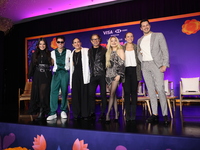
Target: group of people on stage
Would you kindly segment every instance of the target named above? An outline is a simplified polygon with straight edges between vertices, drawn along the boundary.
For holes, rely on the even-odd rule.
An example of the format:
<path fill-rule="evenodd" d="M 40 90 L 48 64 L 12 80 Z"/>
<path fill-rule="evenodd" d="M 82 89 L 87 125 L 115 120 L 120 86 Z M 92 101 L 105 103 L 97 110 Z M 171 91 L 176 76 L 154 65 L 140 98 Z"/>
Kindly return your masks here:
<path fill-rule="evenodd" d="M 169 57 L 167 45 L 164 37 L 162 33 L 155 33 L 150 30 L 150 24 L 148 20 L 142 20 L 140 23 L 140 28 L 144 34 L 138 41 L 137 45 L 133 43 L 134 37 L 133 33 L 127 32 L 125 35 L 126 44 L 121 46 L 118 38 L 112 35 L 108 40 L 106 48 L 102 47 L 100 44 L 102 40 L 98 34 L 93 34 L 90 39 L 92 46 L 90 49 L 81 47 L 81 42 L 79 38 L 74 38 L 72 41 L 73 51 L 65 48 L 65 38 L 61 36 L 56 37 L 57 48 L 50 52 L 47 46 L 47 42 L 43 37 L 38 40 L 36 51 L 33 54 L 29 69 L 29 78 L 33 79 L 29 113 L 34 115 L 39 113 L 37 120 L 43 119 L 47 114 L 48 116 L 45 120 L 52 120 L 57 118 L 58 100 L 59 92 L 61 92 L 62 98 L 60 109 L 61 111 L 60 118 L 67 118 L 68 104 L 67 98 L 68 92 L 68 84 L 70 84 L 72 99 L 72 110 L 74 119 L 76 120 L 81 117 L 85 120 L 96 117 L 95 110 L 95 99 L 97 86 L 100 85 L 100 90 L 102 103 L 101 108 L 101 112 L 99 120 L 105 120 L 108 124 L 110 121 L 110 112 L 112 107 L 114 107 L 115 116 L 113 120 L 117 121 L 119 116 L 116 95 L 116 90 L 120 82 L 123 83 L 126 117 L 125 115 L 126 121 L 135 120 L 136 114 L 138 82 L 142 80 L 142 72 L 148 91 L 150 98 L 153 114 L 145 121 L 152 124 L 159 121 L 157 109 L 158 105 L 156 94 L 156 90 L 159 96 L 165 124 L 169 123 L 167 111 L 167 105 L 164 87 L 164 73 L 169 65 Z M 110 95 L 107 109 L 107 101 L 106 90 L 108 87 Z M 54 68 L 51 70 L 51 65 Z"/>

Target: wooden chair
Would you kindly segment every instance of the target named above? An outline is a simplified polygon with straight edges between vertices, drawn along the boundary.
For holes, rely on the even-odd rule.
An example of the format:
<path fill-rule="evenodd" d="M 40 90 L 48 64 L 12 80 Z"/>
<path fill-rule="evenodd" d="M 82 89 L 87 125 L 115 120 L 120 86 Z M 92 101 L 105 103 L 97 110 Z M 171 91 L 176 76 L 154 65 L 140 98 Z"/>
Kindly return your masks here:
<path fill-rule="evenodd" d="M 29 116 L 31 118 L 31 122 L 33 119 L 32 115 L 21 115 L 20 110 L 21 110 L 20 106 L 20 102 L 23 101 L 29 101 L 31 97 L 31 94 L 32 82 L 26 82 L 25 87 L 22 94 L 20 94 L 21 92 L 19 91 L 21 91 L 19 87 L 18 94 L 18 117 L 20 118 L 21 117 L 25 117 Z"/>
<path fill-rule="evenodd" d="M 101 98 L 100 87 L 98 86 L 96 90 L 96 95 L 95 93 L 96 99 L 95 97 L 95 102 L 99 104 L 100 102 L 100 107 L 102 105 L 101 100 L 102 102 Z M 109 102 L 110 92 L 108 87 L 106 85 L 106 92 L 107 102 Z M 119 103 L 120 100 L 118 98 L 117 102 Z"/>
<path fill-rule="evenodd" d="M 143 82 L 139 82 L 138 87 L 138 97 L 137 102 L 139 102 L 143 103 L 143 106 L 146 111 L 148 109 L 150 115 L 152 114 L 150 104 L 150 98 L 146 96 L 145 83 Z M 124 109 L 124 91 L 122 87 L 122 97 L 123 101 L 122 105 L 122 109 L 124 113 L 123 112 L 124 116 L 126 113 Z"/>
<path fill-rule="evenodd" d="M 170 113 L 171 118 L 173 118 L 173 116 L 171 104 L 170 102 L 173 101 L 173 106 L 175 110 L 175 102 L 176 98 L 175 96 L 171 96 L 171 89 L 173 85 L 173 82 L 166 80 L 164 81 L 165 87 L 166 97 L 168 106 Z M 140 99 L 146 102 L 148 109 L 148 110 L 151 116 L 151 114 L 152 114 L 150 106 L 150 97 L 145 95 L 142 97 L 137 99 Z M 156 98 L 159 100 L 159 97 Z M 156 91 L 155 91 L 156 93 L 158 92 Z"/>
<path fill-rule="evenodd" d="M 178 97 L 174 96 L 174 90 L 173 92 L 174 88 L 173 85 L 173 81 L 164 80 L 165 91 L 166 95 L 167 102 L 169 109 L 171 118 L 173 118 L 172 108 L 171 103 L 172 101 L 173 107 L 174 112 L 175 110 L 176 98 Z"/>
<path fill-rule="evenodd" d="M 147 92 L 145 85 L 145 83 L 143 82 L 139 82 L 138 87 L 138 102 L 142 102 L 143 104 L 143 106 L 146 112 L 147 108 L 150 115 L 152 115 L 152 113 L 150 103 L 150 99 L 146 94 L 146 90 Z"/>
<path fill-rule="evenodd" d="M 138 96 L 146 96 L 146 92 L 145 83 L 143 82 L 139 82 L 138 85 Z"/>
<path fill-rule="evenodd" d="M 196 81 L 199 82 L 199 84 L 198 91 L 194 91 L 192 90 L 191 92 L 190 88 L 188 91 L 186 88 L 184 92 L 183 89 L 183 83 L 184 82 L 180 81 L 180 111 L 182 111 L 182 103 L 185 102 L 200 102 L 200 85 L 200 81 Z"/>
<path fill-rule="evenodd" d="M 142 102 L 144 103 L 143 107 L 145 108 L 146 111 L 148 109 L 149 114 L 152 115 L 152 113 L 150 103 L 150 97 L 144 96 L 139 96 L 138 98 L 138 102 Z"/>

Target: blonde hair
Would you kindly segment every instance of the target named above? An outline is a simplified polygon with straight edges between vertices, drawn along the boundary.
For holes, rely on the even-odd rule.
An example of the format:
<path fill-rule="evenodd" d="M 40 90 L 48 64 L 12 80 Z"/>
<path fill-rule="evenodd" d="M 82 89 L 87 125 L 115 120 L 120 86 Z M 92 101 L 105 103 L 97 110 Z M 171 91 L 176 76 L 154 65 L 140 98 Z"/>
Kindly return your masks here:
<path fill-rule="evenodd" d="M 122 49 L 122 47 L 119 42 L 119 39 L 117 37 L 113 36 L 112 36 L 108 39 L 108 43 L 106 47 L 107 48 L 106 57 L 106 68 L 109 68 L 111 66 L 110 59 L 112 50 L 111 43 L 111 39 L 114 38 L 117 40 L 117 50 L 120 49 Z"/>

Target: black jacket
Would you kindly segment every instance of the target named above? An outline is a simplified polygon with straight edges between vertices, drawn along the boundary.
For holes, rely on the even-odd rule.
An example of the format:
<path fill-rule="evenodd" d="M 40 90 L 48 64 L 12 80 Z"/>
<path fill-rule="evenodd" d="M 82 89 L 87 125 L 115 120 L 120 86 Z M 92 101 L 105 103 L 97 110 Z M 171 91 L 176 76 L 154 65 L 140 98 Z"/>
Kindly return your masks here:
<path fill-rule="evenodd" d="M 93 47 L 89 49 L 88 56 L 89 54 L 89 63 L 90 67 L 91 77 L 94 76 L 100 76 L 105 75 L 106 70 L 105 69 L 105 54 L 107 50 L 105 50 L 107 49 L 101 46 L 98 47 L 100 48 L 98 48 L 95 56 L 95 60 L 94 61 L 93 52 Z"/>

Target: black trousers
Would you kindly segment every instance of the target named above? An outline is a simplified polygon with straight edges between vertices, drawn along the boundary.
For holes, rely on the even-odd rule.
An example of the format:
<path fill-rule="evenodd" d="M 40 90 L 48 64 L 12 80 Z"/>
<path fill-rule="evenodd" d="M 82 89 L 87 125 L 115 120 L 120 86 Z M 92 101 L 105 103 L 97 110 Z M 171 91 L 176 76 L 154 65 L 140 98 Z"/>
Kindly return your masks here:
<path fill-rule="evenodd" d="M 101 99 L 102 101 L 101 114 L 103 113 L 107 113 L 105 112 L 106 110 L 107 99 L 106 94 L 106 84 L 105 77 L 104 75 L 102 76 L 94 76 L 90 78 L 89 91 L 89 95 L 90 109 L 90 113 L 94 113 L 95 111 L 95 99 L 96 91 L 98 84 L 100 87 Z"/>
<path fill-rule="evenodd" d="M 89 113 L 89 109 L 88 96 L 88 84 L 84 84 L 83 79 L 82 71 L 81 69 L 79 70 L 75 70 L 73 74 L 72 81 L 72 106 L 73 116 L 77 118 L 79 116 L 84 117 L 88 117 Z"/>
<path fill-rule="evenodd" d="M 131 113 L 134 118 L 136 114 L 137 99 L 138 85 L 138 84 L 136 72 L 136 67 L 126 67 L 125 70 L 125 82 L 123 84 L 124 92 L 125 108 L 127 116 L 130 116 Z"/>

